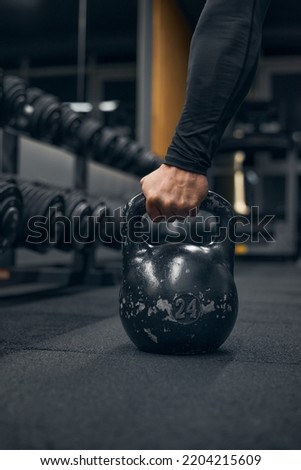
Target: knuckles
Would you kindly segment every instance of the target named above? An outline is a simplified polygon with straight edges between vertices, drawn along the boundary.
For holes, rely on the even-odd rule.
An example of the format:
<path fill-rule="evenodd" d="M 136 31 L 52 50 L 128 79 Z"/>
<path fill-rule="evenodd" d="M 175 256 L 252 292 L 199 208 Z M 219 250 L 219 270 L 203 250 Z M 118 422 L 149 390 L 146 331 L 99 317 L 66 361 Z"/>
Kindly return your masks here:
<path fill-rule="evenodd" d="M 148 205 L 151 206 L 158 206 L 160 204 L 160 200 L 159 196 L 152 194 L 150 194 L 147 198 Z"/>

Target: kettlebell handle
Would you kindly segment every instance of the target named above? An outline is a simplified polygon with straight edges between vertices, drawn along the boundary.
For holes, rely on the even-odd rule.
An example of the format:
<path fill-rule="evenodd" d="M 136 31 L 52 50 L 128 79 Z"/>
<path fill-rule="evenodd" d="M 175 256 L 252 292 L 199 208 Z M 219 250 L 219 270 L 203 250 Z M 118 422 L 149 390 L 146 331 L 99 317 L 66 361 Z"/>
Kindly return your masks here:
<path fill-rule="evenodd" d="M 233 275 L 234 257 L 234 241 L 235 237 L 234 226 L 234 215 L 232 207 L 228 201 L 218 194 L 212 191 L 208 191 L 208 196 L 201 202 L 199 209 L 217 218 L 218 222 L 218 227 L 217 234 L 214 232 L 214 238 L 212 242 L 209 246 L 213 249 L 216 257 L 220 259 L 222 263 L 226 265 Z M 131 224 L 134 219 L 136 224 L 136 222 L 142 222 L 142 218 L 146 213 L 146 200 L 143 193 L 139 193 L 131 199 L 125 207 L 124 212 L 124 218 L 125 222 L 122 227 L 123 243 L 123 253 L 124 259 L 131 258 L 130 254 L 134 244 L 136 249 L 147 249 L 151 246 L 143 241 L 137 242 L 133 242 L 131 235 Z"/>
<path fill-rule="evenodd" d="M 208 195 L 202 202 L 199 207 L 199 209 L 207 212 L 218 218 L 220 227 L 224 227 L 228 229 L 229 221 L 234 215 L 233 210 L 231 205 L 228 201 L 218 194 L 212 191 L 208 191 Z M 146 213 L 146 201 L 145 197 L 143 193 L 139 193 L 130 200 L 125 208 L 124 214 L 127 221 L 134 217 L 138 220 L 139 216 L 141 219 Z M 233 240 L 235 235 L 231 233 L 229 237 Z"/>
<path fill-rule="evenodd" d="M 223 260 L 222 262 L 227 265 L 228 268 L 233 275 L 234 257 L 234 244 L 235 240 L 234 221 L 234 213 L 231 205 L 228 201 L 218 194 L 212 191 L 208 191 L 208 196 L 201 202 L 199 209 L 217 218 L 218 222 L 218 227 L 217 234 L 214 232 L 214 238 L 211 246 L 214 250 L 216 256 Z M 122 229 L 123 239 L 123 252 L 125 260 L 130 253 L 133 242 L 130 235 L 131 220 L 138 222 L 142 222 L 142 218 L 146 213 L 146 200 L 143 193 L 139 193 L 129 201 L 124 210 L 125 222 Z M 146 249 L 150 246 L 145 242 L 135 242 L 136 249 Z"/>

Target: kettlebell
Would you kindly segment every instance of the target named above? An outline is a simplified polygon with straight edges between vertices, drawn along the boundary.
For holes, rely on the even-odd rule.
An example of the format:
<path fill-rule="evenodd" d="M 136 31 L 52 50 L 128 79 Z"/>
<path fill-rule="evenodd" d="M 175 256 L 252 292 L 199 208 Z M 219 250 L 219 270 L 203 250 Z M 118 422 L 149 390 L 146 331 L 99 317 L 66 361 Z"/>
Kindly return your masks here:
<path fill-rule="evenodd" d="M 165 354 L 191 354 L 208 353 L 220 347 L 231 333 L 237 317 L 238 305 L 237 292 L 233 276 L 234 252 L 234 230 L 233 211 L 230 203 L 216 193 L 209 191 L 207 197 L 200 206 L 197 218 L 201 221 L 201 229 L 195 232 L 193 237 L 188 233 L 179 243 L 169 239 L 152 241 L 150 233 L 146 233 L 143 219 L 146 215 L 146 203 L 144 195 L 140 193 L 130 200 L 124 211 L 123 238 L 123 279 L 119 297 L 121 321 L 128 336 L 139 349 L 147 352 Z M 209 219 L 215 223 L 206 224 Z M 187 222 L 186 230 L 190 229 Z"/>

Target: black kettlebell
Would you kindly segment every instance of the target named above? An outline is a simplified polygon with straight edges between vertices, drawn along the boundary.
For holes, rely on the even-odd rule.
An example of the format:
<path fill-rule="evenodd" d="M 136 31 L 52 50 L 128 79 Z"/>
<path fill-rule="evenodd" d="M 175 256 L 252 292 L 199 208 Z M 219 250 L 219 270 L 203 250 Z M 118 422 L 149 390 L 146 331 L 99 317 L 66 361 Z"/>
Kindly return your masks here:
<path fill-rule="evenodd" d="M 189 233 L 182 241 L 174 243 L 174 238 L 152 241 L 150 235 L 146 233 L 143 222 L 146 212 L 145 199 L 143 194 L 136 195 L 125 208 L 125 222 L 123 226 L 123 281 L 120 293 L 120 315 L 124 328 L 132 342 L 141 350 L 154 353 L 171 354 L 193 354 L 210 352 L 222 345 L 232 331 L 236 320 L 238 308 L 238 298 L 233 276 L 234 248 L 234 224 L 232 207 L 226 200 L 216 193 L 209 191 L 208 195 L 201 205 L 198 215 L 202 234 L 195 230 L 193 238 Z M 189 222 L 185 227 L 189 231 Z M 210 219 L 213 223 L 205 223 Z"/>

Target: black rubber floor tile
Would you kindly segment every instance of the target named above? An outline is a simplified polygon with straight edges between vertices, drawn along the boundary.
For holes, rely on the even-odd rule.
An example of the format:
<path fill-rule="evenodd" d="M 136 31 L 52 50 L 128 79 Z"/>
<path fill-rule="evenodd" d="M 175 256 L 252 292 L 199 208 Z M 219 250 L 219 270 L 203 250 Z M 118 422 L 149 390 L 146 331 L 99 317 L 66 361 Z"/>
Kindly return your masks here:
<path fill-rule="evenodd" d="M 301 380 L 295 366 L 272 364 L 267 368 L 265 364 L 239 363 L 233 361 L 232 355 L 225 352 L 210 356 L 180 357 L 157 356 L 141 353 L 125 344 L 114 347 L 104 355 L 39 351 L 17 353 L 12 368 L 8 356 L 2 360 L 1 375 L 5 373 L 6 381 L 1 384 L 0 426 L 2 448 L 79 449 L 229 449 L 287 449 L 300 448 L 300 418 L 299 395 Z"/>

